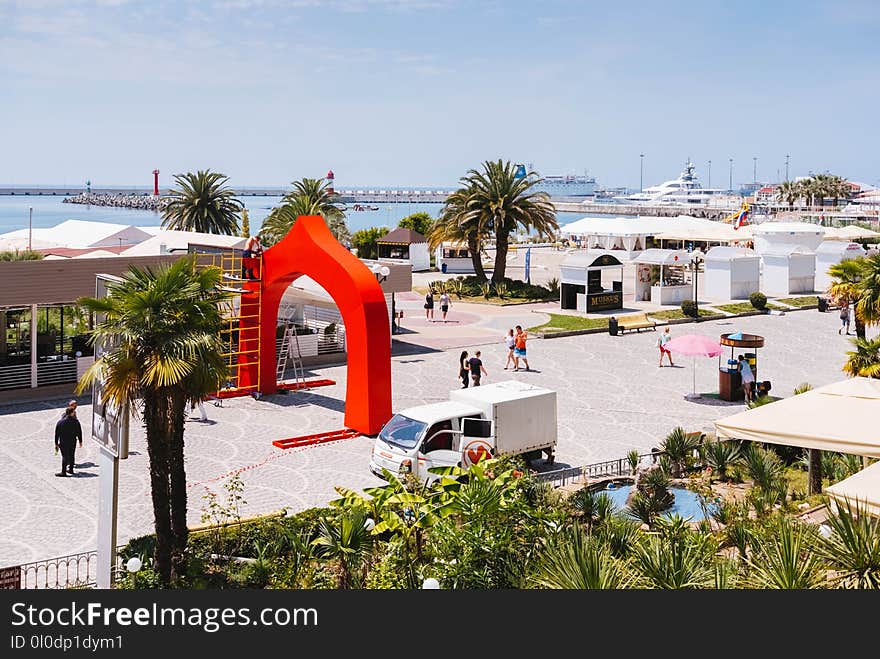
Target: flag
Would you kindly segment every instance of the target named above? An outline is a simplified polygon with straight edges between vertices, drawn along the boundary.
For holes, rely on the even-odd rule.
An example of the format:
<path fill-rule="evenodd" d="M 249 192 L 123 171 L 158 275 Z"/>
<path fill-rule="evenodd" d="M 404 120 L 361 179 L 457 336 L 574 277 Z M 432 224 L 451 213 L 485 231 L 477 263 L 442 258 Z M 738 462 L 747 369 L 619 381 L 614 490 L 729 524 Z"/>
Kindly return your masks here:
<path fill-rule="evenodd" d="M 525 258 L 525 282 L 530 284 L 530 257 L 531 247 L 526 249 Z"/>
<path fill-rule="evenodd" d="M 516 179 L 518 179 L 526 177 L 526 170 L 524 164 L 518 164 L 514 177 Z"/>
<path fill-rule="evenodd" d="M 748 222 L 749 212 L 745 207 L 738 215 L 735 220 L 734 226 L 735 231 Z"/>

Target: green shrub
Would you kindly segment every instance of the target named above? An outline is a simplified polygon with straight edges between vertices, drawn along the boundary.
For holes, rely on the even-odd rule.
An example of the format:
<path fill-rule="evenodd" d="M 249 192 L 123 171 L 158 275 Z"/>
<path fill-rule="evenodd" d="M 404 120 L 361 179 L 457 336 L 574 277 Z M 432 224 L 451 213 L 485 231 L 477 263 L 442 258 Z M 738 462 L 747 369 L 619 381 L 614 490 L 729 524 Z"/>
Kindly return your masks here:
<path fill-rule="evenodd" d="M 687 316 L 692 318 L 696 318 L 698 313 L 697 306 L 693 300 L 683 300 L 680 305 L 683 313 Z"/>
<path fill-rule="evenodd" d="M 749 300 L 753 307 L 758 310 L 762 310 L 766 309 L 767 299 L 766 295 L 760 292 L 754 292 L 749 295 Z"/>
<path fill-rule="evenodd" d="M 554 297 L 559 295 L 560 287 L 560 281 L 558 277 L 554 277 L 549 279 L 546 285 L 546 287 L 550 294 L 554 296 Z"/>

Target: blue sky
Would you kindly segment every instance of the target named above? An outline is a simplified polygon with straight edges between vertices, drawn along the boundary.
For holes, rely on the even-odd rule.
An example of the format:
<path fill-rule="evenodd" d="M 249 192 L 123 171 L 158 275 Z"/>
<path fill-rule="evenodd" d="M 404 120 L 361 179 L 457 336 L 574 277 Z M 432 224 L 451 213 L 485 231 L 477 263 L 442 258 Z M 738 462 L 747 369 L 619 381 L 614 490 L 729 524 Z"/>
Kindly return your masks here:
<path fill-rule="evenodd" d="M 448 185 L 485 159 L 500 157 L 533 164 L 543 174 L 591 172 L 603 185 L 639 187 L 639 153 L 644 153 L 645 186 L 675 176 L 690 155 L 705 185 L 708 160 L 712 161 L 712 186 L 727 187 L 731 156 L 735 183 L 752 181 L 753 157 L 758 157 L 758 179 L 776 179 L 790 153 L 792 176 L 827 170 L 873 184 L 880 184 L 880 3 L 869 1 L 773 2 L 626 2 L 427 0 L 237 0 L 190 2 L 103 0 L 0 0 L 0 183 L 148 184 L 156 166 L 166 186 L 172 173 L 209 167 L 227 174 L 237 185 L 280 184 L 335 169 L 339 188 L 348 185 Z"/>

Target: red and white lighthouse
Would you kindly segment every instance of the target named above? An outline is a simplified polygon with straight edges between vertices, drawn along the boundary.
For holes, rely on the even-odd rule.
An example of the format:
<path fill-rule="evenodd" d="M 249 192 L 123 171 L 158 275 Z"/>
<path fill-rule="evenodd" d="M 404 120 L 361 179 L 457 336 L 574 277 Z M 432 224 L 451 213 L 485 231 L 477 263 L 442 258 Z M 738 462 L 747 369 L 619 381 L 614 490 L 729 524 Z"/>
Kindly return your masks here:
<path fill-rule="evenodd" d="M 333 171 L 329 170 L 325 177 L 329 184 L 328 190 L 329 194 L 334 194 L 334 182 L 335 176 Z"/>
<path fill-rule="evenodd" d="M 159 174 L 160 173 L 158 169 L 154 169 L 152 173 L 153 173 L 154 179 L 154 186 L 153 195 L 155 196 L 159 196 L 158 178 Z"/>

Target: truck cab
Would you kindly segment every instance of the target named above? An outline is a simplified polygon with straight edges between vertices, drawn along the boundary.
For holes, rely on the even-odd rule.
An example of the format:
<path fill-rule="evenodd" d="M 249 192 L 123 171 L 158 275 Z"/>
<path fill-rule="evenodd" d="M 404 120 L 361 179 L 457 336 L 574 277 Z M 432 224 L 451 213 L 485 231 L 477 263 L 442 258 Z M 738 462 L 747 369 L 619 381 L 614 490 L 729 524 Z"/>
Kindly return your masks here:
<path fill-rule="evenodd" d="M 460 403 L 449 401 L 414 407 L 394 415 L 385 425 L 375 441 L 370 464 L 371 472 L 382 478 L 381 469 L 384 468 L 395 474 L 415 473 L 421 480 L 436 480 L 436 476 L 427 471 L 432 467 L 461 465 L 464 429 L 470 430 L 473 423 L 464 423 L 466 419 L 486 421 L 483 412 L 475 407 Z"/>

